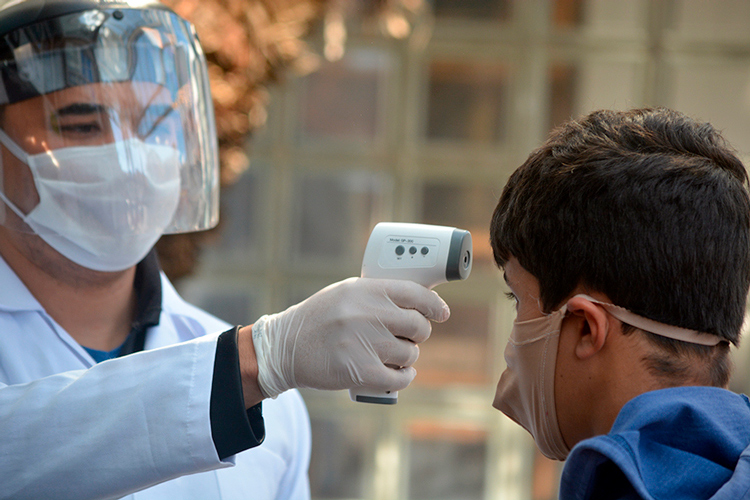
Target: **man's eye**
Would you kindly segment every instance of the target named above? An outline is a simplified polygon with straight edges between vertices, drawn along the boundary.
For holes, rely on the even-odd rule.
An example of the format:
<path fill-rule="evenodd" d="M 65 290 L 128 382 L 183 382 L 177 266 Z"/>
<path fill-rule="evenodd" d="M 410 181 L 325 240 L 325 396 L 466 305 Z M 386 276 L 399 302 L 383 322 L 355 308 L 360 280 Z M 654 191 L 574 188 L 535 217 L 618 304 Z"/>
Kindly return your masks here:
<path fill-rule="evenodd" d="M 109 111 L 104 105 L 93 103 L 73 103 L 56 110 L 51 119 L 51 125 L 53 130 L 58 133 L 74 139 L 79 138 L 84 139 L 94 135 L 102 133 L 105 129 L 105 125 L 109 120 Z"/>
<path fill-rule="evenodd" d="M 60 132 L 67 134 L 84 134 L 86 135 L 95 133 L 99 133 L 101 131 L 101 127 L 100 123 L 96 121 L 88 122 L 69 124 L 61 124 L 59 127 Z"/>

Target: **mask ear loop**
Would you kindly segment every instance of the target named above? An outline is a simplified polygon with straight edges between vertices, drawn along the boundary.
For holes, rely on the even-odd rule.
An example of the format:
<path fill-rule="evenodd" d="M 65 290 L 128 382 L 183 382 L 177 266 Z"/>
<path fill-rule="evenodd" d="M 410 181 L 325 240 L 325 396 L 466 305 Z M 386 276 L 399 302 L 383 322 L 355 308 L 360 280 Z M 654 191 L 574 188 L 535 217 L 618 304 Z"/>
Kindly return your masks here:
<path fill-rule="evenodd" d="M 12 210 L 24 223 L 28 225 L 27 219 L 28 215 L 23 213 L 18 207 L 7 198 L 4 191 L 0 191 L 0 200 Z M 2 216 L 0 220 L 0 224 L 5 224 L 5 206 L 1 206 L 0 209 Z M 1 175 L 1 168 L 0 173 Z"/>
<path fill-rule="evenodd" d="M 601 306 L 614 317 L 622 322 L 629 324 L 644 331 L 665 337 L 690 343 L 708 346 L 714 346 L 725 340 L 716 335 L 683 328 L 658 322 L 638 315 L 622 307 L 597 300 L 585 294 L 581 294 L 580 296 L 588 300 Z"/>
<path fill-rule="evenodd" d="M 9 200 L 5 194 L 3 182 L 4 174 L 3 169 L 4 165 L 2 161 L 2 155 L 0 151 L 0 200 L 4 201 L 0 209 L 0 224 L 5 224 L 6 215 L 5 206 L 9 207 L 24 223 L 28 225 L 27 219 L 28 215 L 23 213 L 14 203 Z M 4 146 L 20 161 L 29 167 L 29 155 L 0 128 L 0 143 Z M 32 176 L 34 179 L 36 189 L 36 180 L 32 172 Z"/>
<path fill-rule="evenodd" d="M 15 157 L 28 166 L 29 164 L 29 154 L 25 151 L 14 141 L 0 128 L 0 141 Z"/>

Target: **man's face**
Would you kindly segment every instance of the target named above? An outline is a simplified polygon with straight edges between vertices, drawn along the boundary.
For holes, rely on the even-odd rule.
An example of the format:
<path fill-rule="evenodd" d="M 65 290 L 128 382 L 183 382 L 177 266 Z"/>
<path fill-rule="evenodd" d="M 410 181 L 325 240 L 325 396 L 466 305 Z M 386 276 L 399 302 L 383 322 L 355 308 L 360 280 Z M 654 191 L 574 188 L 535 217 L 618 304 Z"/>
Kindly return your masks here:
<path fill-rule="evenodd" d="M 178 147 L 179 120 L 169 92 L 163 87 L 153 83 L 135 82 L 99 83 L 73 87 L 6 106 L 3 111 L 1 126 L 8 136 L 29 155 L 46 153 L 54 156 L 54 150 L 70 147 L 96 146 L 137 137 L 147 142 Z M 38 204 L 39 199 L 29 167 L 3 146 L 2 150 L 3 188 L 6 195 L 22 212 L 27 213 Z"/>

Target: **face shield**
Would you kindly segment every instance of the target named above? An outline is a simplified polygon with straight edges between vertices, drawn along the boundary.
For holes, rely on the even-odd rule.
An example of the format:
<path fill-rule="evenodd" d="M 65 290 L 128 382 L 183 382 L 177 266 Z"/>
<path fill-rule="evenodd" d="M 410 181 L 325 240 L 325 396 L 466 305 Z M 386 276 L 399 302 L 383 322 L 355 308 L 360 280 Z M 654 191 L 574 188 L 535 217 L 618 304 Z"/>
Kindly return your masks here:
<path fill-rule="evenodd" d="M 203 230 L 215 226 L 218 220 L 218 164 L 215 126 L 205 60 L 191 25 L 168 10 L 111 9 L 82 11 L 27 26 L 0 37 L 0 131 L 1 157 L 0 194 L 3 225 L 14 230 L 35 233 L 68 258 L 89 268 L 108 271 L 127 268 L 142 258 L 162 234 Z"/>

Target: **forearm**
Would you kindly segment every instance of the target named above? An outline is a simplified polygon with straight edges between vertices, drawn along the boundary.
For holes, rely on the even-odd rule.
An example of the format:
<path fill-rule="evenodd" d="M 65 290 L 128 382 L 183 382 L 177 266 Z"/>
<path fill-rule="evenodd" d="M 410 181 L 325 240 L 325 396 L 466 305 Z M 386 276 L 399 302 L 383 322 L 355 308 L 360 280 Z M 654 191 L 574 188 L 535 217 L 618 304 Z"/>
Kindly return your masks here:
<path fill-rule="evenodd" d="M 261 402 L 264 398 L 258 384 L 258 367 L 255 350 L 252 338 L 252 325 L 239 328 L 237 335 L 237 345 L 239 353 L 241 379 L 244 399 L 246 408 L 249 408 Z"/>
<path fill-rule="evenodd" d="M 0 431 L 3 436 L 0 449 L 0 498 L 73 498 L 77 499 L 118 497 L 178 476 L 230 465 L 220 461 L 211 436 L 209 410 L 216 342 L 215 335 L 198 340 L 136 354 L 99 364 L 88 370 L 62 373 L 26 384 L 9 386 L 0 385 Z"/>

